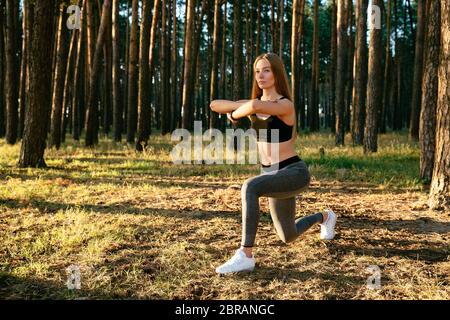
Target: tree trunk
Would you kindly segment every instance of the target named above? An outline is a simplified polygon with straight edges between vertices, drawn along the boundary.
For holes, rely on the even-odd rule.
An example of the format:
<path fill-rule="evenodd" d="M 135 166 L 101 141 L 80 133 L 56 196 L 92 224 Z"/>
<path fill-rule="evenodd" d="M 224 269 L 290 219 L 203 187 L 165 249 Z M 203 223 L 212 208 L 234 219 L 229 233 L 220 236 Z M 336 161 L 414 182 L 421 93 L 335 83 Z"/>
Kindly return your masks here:
<path fill-rule="evenodd" d="M 112 66 L 112 83 L 113 105 L 113 119 L 114 141 L 120 142 L 122 137 L 122 118 L 123 106 L 122 93 L 120 79 L 120 52 L 119 45 L 120 41 L 119 22 L 119 0 L 113 0 L 112 6 L 112 53 L 113 57 Z"/>
<path fill-rule="evenodd" d="M 380 119 L 380 123 L 379 127 L 380 129 L 380 133 L 386 133 L 387 112 L 391 110 L 390 105 L 389 97 L 392 90 L 391 85 L 392 74 L 394 71 L 392 67 L 392 62 L 390 41 L 391 31 L 391 14 L 392 0 L 388 0 L 387 8 L 386 27 L 386 48 L 385 61 L 383 94 L 382 107 Z"/>
<path fill-rule="evenodd" d="M 48 52 L 51 52 L 53 37 L 53 20 L 48 18 L 54 14 L 55 0 L 42 0 L 35 3 L 34 14 L 34 25 L 30 73 L 30 106 L 26 111 L 25 124 L 18 165 L 20 167 L 47 167 L 44 158 L 44 154 L 51 110 L 51 98 L 50 91 L 52 72 L 52 59 L 49 59 Z"/>
<path fill-rule="evenodd" d="M 302 4 L 303 0 L 294 0 L 292 10 L 292 20 L 291 43 L 291 86 L 292 98 L 294 105 L 296 109 L 296 115 L 300 114 L 299 113 L 300 103 L 300 66 L 301 62 L 300 55 L 300 49 L 301 37 L 300 39 L 301 32 L 299 32 L 301 23 L 303 18 L 300 14 L 300 6 L 304 4 Z M 298 133 L 298 119 L 297 118 L 295 123 Z"/>
<path fill-rule="evenodd" d="M 17 86 L 18 80 L 17 43 L 17 30 L 15 21 L 16 19 L 15 15 L 18 11 L 19 2 L 15 0 L 6 0 L 6 59 L 5 82 L 6 110 L 6 143 L 14 145 L 18 137 L 18 91 L 19 87 Z"/>
<path fill-rule="evenodd" d="M 348 42 L 348 55 L 347 66 L 346 70 L 347 78 L 345 105 L 346 105 L 345 116 L 345 131 L 346 133 L 350 132 L 351 114 L 350 106 L 352 102 L 353 80 L 353 71 L 354 55 L 355 47 L 352 29 L 353 25 L 353 5 L 352 0 L 348 0 L 347 9 L 348 7 L 347 16 L 347 20 L 348 26 L 347 26 L 349 34 L 347 38 Z"/>
<path fill-rule="evenodd" d="M 64 85 L 66 73 L 66 69 L 68 50 L 67 41 L 66 18 L 67 18 L 66 11 L 66 6 L 60 4 L 59 13 L 59 18 L 57 30 L 57 51 L 55 73 L 53 83 L 51 121 L 49 142 L 48 147 L 54 147 L 58 150 L 60 148 L 61 138 L 61 122 L 63 102 Z"/>
<path fill-rule="evenodd" d="M 5 71 L 4 66 L 5 54 L 4 41 L 2 40 L 0 42 L 0 101 L 0 137 L 4 137 L 5 133 L 5 117 L 4 119 L 5 109 L 4 97 Z M 4 1 L 0 0 L 0 39 L 5 39 L 4 38 L 4 22 L 5 14 L 4 9 L 5 11 Z"/>
<path fill-rule="evenodd" d="M 177 82 L 177 76 L 178 72 L 177 65 L 178 61 L 177 30 L 178 23 L 177 22 L 177 7 L 176 0 L 172 0 L 172 20 L 173 18 L 172 29 L 171 56 L 171 65 L 170 63 L 171 71 L 171 83 L 170 90 L 171 90 L 170 94 L 172 98 L 171 107 L 171 113 L 172 117 L 171 126 L 171 131 L 177 128 L 178 119 L 179 115 L 177 105 L 178 107 Z"/>
<path fill-rule="evenodd" d="M 435 159 L 431 185 L 429 204 L 430 208 L 435 210 L 442 209 L 447 211 L 450 210 L 450 93 L 449 91 L 450 83 L 450 4 L 447 0 L 441 0 L 441 46 L 439 72 L 438 97 L 436 120 L 436 140 Z"/>
<path fill-rule="evenodd" d="M 19 135 L 20 139 L 23 135 L 23 132 L 25 113 L 27 103 L 29 84 L 28 76 L 29 66 L 29 54 L 31 38 L 31 18 L 30 12 L 31 8 L 30 0 L 24 0 L 23 5 L 23 13 L 22 17 L 23 33 L 22 52 L 21 73 L 20 79 L 19 100 L 20 101 L 19 110 L 18 137 Z"/>
<path fill-rule="evenodd" d="M 220 0 L 215 0 L 214 7 L 214 20 L 213 43 L 213 49 L 212 56 L 213 54 L 211 75 L 210 98 L 209 96 L 210 101 L 214 100 L 218 98 L 218 68 L 219 46 L 219 41 L 220 19 Z M 218 118 L 216 112 L 211 112 L 209 128 L 217 128 L 217 122 Z"/>
<path fill-rule="evenodd" d="M 279 56 L 282 60 L 283 59 L 283 55 L 284 37 L 284 0 L 279 0 L 280 2 L 279 9 L 280 7 L 279 16 Z"/>
<path fill-rule="evenodd" d="M 365 108 L 366 99 L 367 77 L 367 42 L 366 38 L 367 30 L 367 12 L 368 0 L 357 0 L 356 5 L 356 24 L 357 22 L 355 62 L 354 70 L 355 74 L 354 76 L 353 101 L 352 136 L 354 145 L 362 145 L 364 132 Z"/>
<path fill-rule="evenodd" d="M 233 5 L 234 12 L 233 17 L 234 30 L 233 35 L 234 39 L 233 43 L 234 47 L 234 63 L 233 68 L 234 72 L 233 87 L 233 100 L 243 99 L 244 95 L 243 88 L 243 63 L 242 40 L 241 28 L 240 24 L 242 12 L 242 0 L 234 0 Z"/>
<path fill-rule="evenodd" d="M 372 16 L 370 30 L 370 40 L 369 51 L 368 72 L 367 95 L 367 107 L 364 137 L 364 153 L 377 152 L 378 119 L 378 113 L 381 109 L 382 87 L 382 72 L 381 74 L 382 63 L 380 56 L 382 55 L 381 36 L 381 29 L 377 29 L 374 24 L 374 18 L 375 12 L 372 8 Z M 373 4 L 381 8 L 382 6 L 382 0 L 373 0 Z"/>
<path fill-rule="evenodd" d="M 91 147 L 98 143 L 98 93 L 100 61 L 106 36 L 107 26 L 111 8 L 111 0 L 105 0 L 103 5 L 100 25 L 93 58 L 93 64 L 91 68 L 90 77 L 89 99 L 87 107 L 86 124 L 86 128 L 85 147 Z"/>
<path fill-rule="evenodd" d="M 186 27 L 184 49 L 184 68 L 182 100 L 182 120 L 184 129 L 192 129 L 192 117 L 193 113 L 192 106 L 193 88 L 193 84 L 190 80 L 191 74 L 194 70 L 192 69 L 193 63 L 192 45 L 193 39 L 194 28 L 195 8 L 195 0 L 186 0 L 186 10 L 187 12 Z"/>
<path fill-rule="evenodd" d="M 104 57 L 104 91 L 105 97 L 103 113 L 103 131 L 106 137 L 107 137 L 110 131 L 110 128 L 112 116 L 112 52 L 112 12 L 108 11 L 107 16 L 106 33 L 103 47 Z"/>
<path fill-rule="evenodd" d="M 167 0 L 162 0 L 162 5 L 160 42 L 160 46 L 159 50 L 160 54 L 161 81 L 160 99 L 161 103 L 160 103 L 162 111 L 161 120 L 161 134 L 164 135 L 170 132 L 170 123 L 169 104 L 170 102 L 168 94 L 167 95 L 169 84 L 169 75 L 168 71 L 169 61 L 168 42 L 167 19 L 168 21 L 167 8 Z"/>
<path fill-rule="evenodd" d="M 423 69 L 423 54 L 424 32 L 424 28 L 426 19 L 425 10 L 425 0 L 417 0 L 418 4 L 417 19 L 417 27 L 415 47 L 414 75 L 411 108 L 410 124 L 409 133 L 411 139 L 418 140 L 419 136 L 419 123 L 421 104 L 421 92 Z"/>
<path fill-rule="evenodd" d="M 436 142 L 435 138 L 436 126 L 436 110 L 438 95 L 438 76 L 439 66 L 435 61 L 439 61 L 440 39 L 440 5 L 439 1 L 427 1 L 427 7 L 426 38 L 424 56 L 424 71 L 422 83 L 422 104 L 419 129 L 420 141 L 420 178 L 428 182 L 431 181 L 433 170 Z"/>
<path fill-rule="evenodd" d="M 132 18 L 130 36 L 128 70 L 128 97 L 127 106 L 128 110 L 127 115 L 127 143 L 134 143 L 135 137 L 136 128 L 137 120 L 137 84 L 136 82 L 137 78 L 138 46 L 137 42 L 138 30 L 138 6 L 139 0 L 132 0 Z"/>
<path fill-rule="evenodd" d="M 74 94 L 72 82 L 74 82 L 75 64 L 75 57 L 77 54 L 76 50 L 77 42 L 77 36 L 79 36 L 79 33 L 77 33 L 77 30 L 73 30 L 72 32 L 69 48 L 68 58 L 68 62 L 66 68 L 64 83 L 63 96 L 63 104 L 61 118 L 61 130 L 60 139 L 61 143 L 65 142 L 65 136 L 67 124 L 70 118 L 71 117 L 66 117 L 66 113 L 71 114 L 70 102 L 71 94 Z"/>
<path fill-rule="evenodd" d="M 138 138 L 135 147 L 136 151 L 142 151 L 146 148 L 149 135 L 149 129 L 150 99 L 150 91 L 149 64 L 149 55 L 150 33 L 153 22 L 151 25 L 151 12 L 153 3 L 145 0 L 142 4 L 142 18 L 140 35 L 139 58 L 139 66 L 140 68 L 138 86 L 138 123 L 137 134 Z M 157 17 L 158 5 L 159 0 L 156 0 L 153 20 Z"/>
<path fill-rule="evenodd" d="M 331 99 L 330 103 L 331 105 L 331 113 L 330 117 L 331 127 L 331 132 L 334 133 L 336 132 L 336 126 L 335 128 L 336 118 L 335 108 L 336 102 L 336 79 L 337 57 L 337 9 L 336 0 L 333 0 L 332 5 L 332 13 L 331 11 L 332 16 L 331 29 L 331 58 L 330 65 L 331 71 L 330 69 L 331 77 L 330 75 Z"/>
<path fill-rule="evenodd" d="M 336 99 L 335 103 L 336 113 L 336 129 L 335 141 L 336 145 L 344 145 L 345 128 L 344 123 L 345 97 L 345 66 L 347 54 L 346 27 L 346 12 L 347 0 L 338 0 L 337 15 L 337 56 L 336 79 Z"/>
<path fill-rule="evenodd" d="M 319 0 L 314 0 L 314 21 L 313 42 L 312 57 L 311 88 L 311 102 L 308 106 L 308 120 L 310 131 L 314 132 L 319 130 L 319 110 L 318 106 L 319 102 L 318 82 L 319 78 L 319 38 L 319 25 L 318 21 L 319 11 Z"/>

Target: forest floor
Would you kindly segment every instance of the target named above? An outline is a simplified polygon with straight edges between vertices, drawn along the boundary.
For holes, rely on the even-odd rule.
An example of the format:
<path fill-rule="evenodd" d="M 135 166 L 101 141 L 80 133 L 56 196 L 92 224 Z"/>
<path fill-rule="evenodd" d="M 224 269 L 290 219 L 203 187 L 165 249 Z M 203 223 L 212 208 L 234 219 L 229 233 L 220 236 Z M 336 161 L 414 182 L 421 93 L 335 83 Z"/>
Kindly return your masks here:
<path fill-rule="evenodd" d="M 218 276 L 213 269 L 227 260 L 239 246 L 241 230 L 241 211 L 240 186 L 244 180 L 259 173 L 258 165 L 223 165 L 173 164 L 169 155 L 175 143 L 168 137 L 152 136 L 149 150 L 137 155 L 132 146 L 103 139 L 95 149 L 84 148 L 82 142 L 70 140 L 59 150 L 46 150 L 47 169 L 19 169 L 16 165 L 21 145 L 10 146 L 0 139 L 0 299 L 438 299 L 450 299 L 450 213 L 429 211 L 426 206 L 428 187 L 419 180 L 419 152 L 417 143 L 410 143 L 405 134 L 386 134 L 379 137 L 379 151 L 373 155 L 363 156 L 362 147 L 353 147 L 348 135 L 345 147 L 334 147 L 334 136 L 327 133 L 301 135 L 297 141 L 297 152 L 308 165 L 313 176 L 310 188 L 297 197 L 297 217 L 330 207 L 338 214 L 337 235 L 333 241 L 319 240 L 319 226 L 315 226 L 303 236 L 290 244 L 284 244 L 275 233 L 268 209 L 268 198 L 260 198 L 261 216 L 255 248 L 256 265 L 255 272 Z M 79 269 L 81 289 L 68 289 L 69 267 Z M 372 268 L 380 268 L 380 287 L 370 287 L 374 273 Z M 325 155 L 320 157 L 319 146 L 324 146 Z"/>

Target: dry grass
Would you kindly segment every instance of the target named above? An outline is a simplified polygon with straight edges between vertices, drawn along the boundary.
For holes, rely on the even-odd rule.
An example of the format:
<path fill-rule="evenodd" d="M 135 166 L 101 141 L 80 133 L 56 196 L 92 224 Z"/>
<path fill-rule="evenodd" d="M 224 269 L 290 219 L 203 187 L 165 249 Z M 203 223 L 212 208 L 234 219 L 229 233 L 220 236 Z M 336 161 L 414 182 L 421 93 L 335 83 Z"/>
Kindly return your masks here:
<path fill-rule="evenodd" d="M 403 135 L 385 135 L 380 137 L 380 150 L 376 155 L 364 156 L 360 147 L 333 147 L 333 137 L 324 133 L 298 138 L 298 151 L 308 164 L 313 175 L 311 187 L 297 198 L 298 217 L 331 206 L 338 214 L 337 238 L 329 242 L 319 241 L 317 225 L 292 244 L 284 245 L 275 234 L 270 218 L 267 199 L 260 199 L 262 214 L 257 237 L 257 267 L 253 273 L 216 276 L 214 267 L 224 262 L 239 245 L 241 226 L 239 185 L 249 176 L 258 174 L 257 165 L 173 165 L 168 154 L 173 146 L 169 137 L 153 137 L 149 151 L 138 155 L 127 144 L 115 144 L 104 139 L 95 150 L 82 148 L 79 142 L 69 141 L 60 151 L 50 150 L 45 153 L 49 169 L 19 169 L 15 166 L 20 146 L 9 146 L 0 140 L 0 298 L 77 299 L 119 298 L 130 299 L 450 299 L 450 216 L 448 212 L 431 212 L 426 209 L 427 188 L 418 179 L 418 145 L 409 143 Z M 68 290 L 66 267 L 77 264 L 81 271 L 81 290 Z M 366 287 L 370 265 L 377 265 L 381 270 L 381 288 L 377 290 Z M 317 151 L 319 146 L 325 146 L 326 155 L 321 159 Z"/>

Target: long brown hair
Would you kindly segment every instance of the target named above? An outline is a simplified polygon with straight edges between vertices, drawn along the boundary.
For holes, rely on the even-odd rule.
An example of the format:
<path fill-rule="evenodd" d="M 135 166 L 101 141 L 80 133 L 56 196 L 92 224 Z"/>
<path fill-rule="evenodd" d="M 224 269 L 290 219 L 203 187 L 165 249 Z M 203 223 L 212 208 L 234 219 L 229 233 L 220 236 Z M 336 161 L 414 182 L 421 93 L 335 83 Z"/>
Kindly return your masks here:
<path fill-rule="evenodd" d="M 273 53 L 265 53 L 258 56 L 255 60 L 253 66 L 253 81 L 251 95 L 250 99 L 258 99 L 262 96 L 263 92 L 261 88 L 258 85 L 255 74 L 256 74 L 256 65 L 260 59 L 266 59 L 270 63 L 272 72 L 275 80 L 274 84 L 277 92 L 291 101 L 292 101 L 292 97 L 285 67 L 283 61 L 277 54 Z M 292 138 L 297 138 L 297 129 L 296 131 L 297 119 L 296 112 L 294 107 L 295 122 L 293 126 L 293 131 Z"/>

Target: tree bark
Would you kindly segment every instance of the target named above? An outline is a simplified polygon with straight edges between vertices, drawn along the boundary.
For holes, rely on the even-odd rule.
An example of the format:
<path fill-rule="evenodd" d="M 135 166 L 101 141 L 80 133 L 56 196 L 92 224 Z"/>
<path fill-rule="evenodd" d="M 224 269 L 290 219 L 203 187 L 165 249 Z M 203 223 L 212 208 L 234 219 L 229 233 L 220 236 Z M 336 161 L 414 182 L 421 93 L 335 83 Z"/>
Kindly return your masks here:
<path fill-rule="evenodd" d="M 213 50 L 212 54 L 213 58 L 212 61 L 211 78 L 210 89 L 210 98 L 209 96 L 210 101 L 214 100 L 218 98 L 218 69 L 219 47 L 219 41 L 220 19 L 220 0 L 215 0 L 214 7 L 214 19 L 213 42 Z M 218 118 L 216 112 L 211 112 L 210 119 L 209 128 L 217 128 L 217 124 Z"/>
<path fill-rule="evenodd" d="M 135 147 L 136 151 L 142 151 L 146 148 L 149 135 L 148 124 L 149 124 L 150 104 L 150 91 L 149 64 L 149 57 L 150 33 L 152 25 L 151 24 L 151 12 L 153 3 L 145 0 L 142 4 L 142 18 L 140 35 L 139 58 L 139 66 L 140 68 L 138 86 L 138 123 L 137 134 L 138 138 Z M 154 18 L 157 17 L 158 5 L 158 0 L 156 0 Z"/>
<path fill-rule="evenodd" d="M 178 61 L 177 30 L 178 25 L 177 20 L 177 7 L 176 0 L 172 0 L 172 20 L 173 18 L 172 29 L 171 56 L 171 62 L 170 66 L 171 70 L 171 84 L 170 88 L 171 92 L 170 94 L 172 98 L 171 107 L 171 116 L 172 114 L 171 123 L 171 131 L 177 128 L 178 119 L 179 117 L 178 105 L 177 82 L 178 84 L 177 78 L 178 70 L 177 65 Z"/>
<path fill-rule="evenodd" d="M 355 75 L 354 76 L 353 101 L 353 117 L 352 136 L 354 145 L 362 145 L 364 133 L 365 107 L 366 99 L 367 77 L 367 42 L 366 38 L 367 30 L 367 14 L 368 0 L 357 0 L 356 5 L 356 22 L 357 24 L 355 62 L 354 71 Z"/>
<path fill-rule="evenodd" d="M 5 86 L 5 72 L 4 65 L 5 55 L 4 40 L 1 40 L 0 43 L 0 97 L 0 137 L 4 137 L 5 133 L 5 120 L 4 116 L 5 112 L 4 90 Z M 4 29 L 5 9 L 4 0 L 0 0 L 0 39 L 4 39 L 5 36 Z"/>
<path fill-rule="evenodd" d="M 336 132 L 336 125 L 335 127 L 336 119 L 336 114 L 335 110 L 336 100 L 336 79 L 337 57 L 337 9 L 336 0 L 332 0 L 332 10 L 331 15 L 332 13 L 331 30 L 331 62 L 330 60 L 331 67 L 330 83 L 331 91 L 330 96 L 331 94 L 331 102 L 330 100 L 331 108 L 331 113 L 330 117 L 331 127 L 331 132 L 334 133 Z"/>
<path fill-rule="evenodd" d="M 380 129 L 380 133 L 386 133 L 387 121 L 387 113 L 391 110 L 390 105 L 390 92 L 394 89 L 391 86 L 392 73 L 394 70 L 392 67 L 392 61 L 390 41 L 391 33 L 391 14 L 392 0 L 388 0 L 387 6 L 386 29 L 386 48 L 385 61 L 383 94 L 382 107 L 380 118 L 380 123 L 379 127 Z"/>
<path fill-rule="evenodd" d="M 243 62 L 242 41 L 241 26 L 240 26 L 242 11 L 242 0 L 234 0 L 234 5 L 233 7 L 234 11 L 233 18 L 234 30 L 233 35 L 234 39 L 233 43 L 234 47 L 234 63 L 233 68 L 234 72 L 233 87 L 233 99 L 236 100 L 243 99 L 244 95 L 243 88 Z"/>
<path fill-rule="evenodd" d="M 132 0 L 132 18 L 130 36 L 128 68 L 128 99 L 127 106 L 128 110 L 127 115 L 127 143 L 134 143 L 136 130 L 137 120 L 137 84 L 136 82 L 137 78 L 138 46 L 137 42 L 138 30 L 138 0 Z"/>
<path fill-rule="evenodd" d="M 6 0 L 6 59 L 5 82 L 6 110 L 6 142 L 12 145 L 16 143 L 18 136 L 18 95 L 19 95 L 17 83 L 18 83 L 18 76 L 17 45 L 17 27 L 15 22 L 18 11 L 19 2 L 15 0 Z"/>
<path fill-rule="evenodd" d="M 422 104 L 419 129 L 420 141 L 420 178 L 428 182 L 432 180 L 436 142 L 435 138 L 436 126 L 436 110 L 438 95 L 438 76 L 439 66 L 435 61 L 439 61 L 440 39 L 440 1 L 427 1 L 427 7 L 426 38 L 424 56 L 424 71 L 422 83 Z"/>
<path fill-rule="evenodd" d="M 32 21 L 30 11 L 32 7 L 29 0 L 23 0 L 23 13 L 22 18 L 23 32 L 22 53 L 22 57 L 20 78 L 19 101 L 19 112 L 18 135 L 20 139 L 23 135 L 23 132 L 25 113 L 27 102 L 29 86 L 28 74 L 29 68 L 29 48 L 31 40 L 31 23 Z"/>
<path fill-rule="evenodd" d="M 54 14 L 55 0 L 42 0 L 35 3 L 32 50 L 30 72 L 30 106 L 26 111 L 25 124 L 18 165 L 20 167 L 47 167 L 44 158 L 44 154 L 51 110 L 51 98 L 50 91 L 52 72 L 52 59 L 49 59 L 48 52 L 51 52 L 53 37 L 53 20 L 48 18 Z"/>
<path fill-rule="evenodd" d="M 59 18 L 57 30 L 57 43 L 56 63 L 54 79 L 53 83 L 51 121 L 49 143 L 48 147 L 54 147 L 59 150 L 61 141 L 61 124 L 63 101 L 64 86 L 68 51 L 67 41 L 66 20 L 67 16 L 65 12 L 67 8 L 63 5 L 60 5 L 59 11 Z"/>
<path fill-rule="evenodd" d="M 372 8 L 372 23 L 370 27 L 370 40 L 369 51 L 368 72 L 367 95 L 367 107 L 364 137 L 364 153 L 375 152 L 377 151 L 378 119 L 378 113 L 381 109 L 382 87 L 382 65 L 380 57 L 382 55 L 381 36 L 381 29 L 377 29 L 373 24 L 373 19 L 374 11 Z M 382 0 L 373 0 L 373 4 L 381 8 L 382 6 Z"/>
<path fill-rule="evenodd" d="M 344 123 L 345 95 L 345 66 L 347 54 L 346 27 L 346 20 L 347 0 L 338 0 L 337 13 L 337 56 L 336 79 L 336 98 L 335 102 L 336 116 L 336 128 L 335 141 L 336 145 L 344 145 L 345 128 Z"/>
<path fill-rule="evenodd" d="M 418 4 L 417 19 L 417 28 L 415 44 L 415 50 L 414 73 L 413 86 L 411 108 L 410 125 L 409 132 L 410 138 L 414 140 L 418 140 L 419 136 L 419 123 L 421 104 L 421 93 L 423 70 L 423 54 L 424 32 L 424 28 L 426 19 L 425 8 L 425 0 L 417 0 Z"/>
<path fill-rule="evenodd" d="M 314 21 L 313 42 L 312 57 L 311 88 L 311 103 L 308 104 L 308 120 L 310 131 L 314 132 L 319 130 L 319 110 L 318 106 L 319 102 L 319 89 L 318 85 L 319 75 L 319 23 L 318 19 L 319 13 L 319 0 L 314 0 Z"/>
<path fill-rule="evenodd" d="M 85 147 L 91 147 L 98 143 L 98 128 L 99 124 L 98 120 L 98 93 L 100 61 L 106 36 L 108 20 L 111 8 L 111 0 L 105 0 L 103 4 L 101 19 L 98 35 L 95 48 L 92 68 L 91 66 L 89 89 L 90 94 L 87 108 L 86 123 L 86 128 Z"/>
<path fill-rule="evenodd" d="M 186 0 L 186 10 L 187 12 L 186 27 L 184 49 L 184 68 L 182 102 L 182 120 L 184 129 L 192 129 L 192 116 L 193 112 L 192 108 L 193 84 L 190 80 L 191 76 L 190 76 L 193 71 L 192 67 L 193 63 L 192 45 L 194 28 L 195 8 L 195 0 Z"/>
<path fill-rule="evenodd" d="M 450 84 L 450 4 L 447 0 L 441 0 L 441 45 L 439 71 L 438 97 L 436 121 L 436 140 L 435 159 L 431 185 L 429 204 L 430 208 L 436 210 L 450 210 L 450 92 L 449 90 Z"/>
<path fill-rule="evenodd" d="M 123 107 L 122 92 L 120 80 L 120 76 L 121 72 L 120 67 L 120 52 L 119 45 L 120 41 L 119 22 L 119 0 L 113 0 L 112 6 L 112 53 L 113 57 L 112 66 L 112 83 L 113 105 L 113 121 L 114 141 L 120 142 L 122 137 L 122 117 Z"/>

